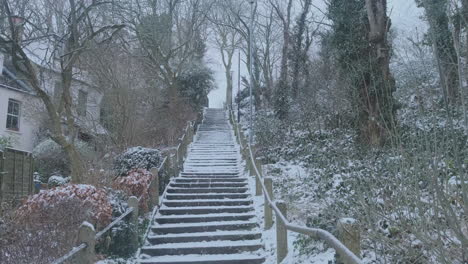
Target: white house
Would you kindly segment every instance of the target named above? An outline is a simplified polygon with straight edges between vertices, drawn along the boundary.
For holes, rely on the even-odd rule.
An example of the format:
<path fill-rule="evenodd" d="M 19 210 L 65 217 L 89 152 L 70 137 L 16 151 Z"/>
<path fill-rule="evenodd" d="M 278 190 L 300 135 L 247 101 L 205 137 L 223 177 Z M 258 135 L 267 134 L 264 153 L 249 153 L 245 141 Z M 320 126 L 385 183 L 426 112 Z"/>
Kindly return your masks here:
<path fill-rule="evenodd" d="M 28 85 L 26 81 L 21 80 L 15 73 L 13 67 L 9 67 L 0 53 L 0 136 L 9 138 L 13 148 L 31 152 L 37 142 L 37 133 L 41 125 L 40 119 L 40 115 L 44 113 L 44 107 L 41 100 Z M 99 123 L 100 117 L 100 105 L 103 94 L 94 86 L 79 77 L 83 75 L 78 74 L 73 78 L 71 87 L 74 104 L 74 111 L 77 122 L 75 123 L 79 128 L 79 133 L 78 137 L 87 140 L 94 135 L 106 133 Z M 50 68 L 38 65 L 40 71 L 41 83 L 44 90 L 54 98 L 57 98 L 61 90 L 60 73 Z"/>

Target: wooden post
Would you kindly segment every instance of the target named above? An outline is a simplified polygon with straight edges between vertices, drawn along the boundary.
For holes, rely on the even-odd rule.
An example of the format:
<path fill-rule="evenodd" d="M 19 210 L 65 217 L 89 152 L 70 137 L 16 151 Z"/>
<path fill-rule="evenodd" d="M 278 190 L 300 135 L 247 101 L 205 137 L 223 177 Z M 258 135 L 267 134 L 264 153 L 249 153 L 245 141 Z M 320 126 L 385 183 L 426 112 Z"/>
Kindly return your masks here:
<path fill-rule="evenodd" d="M 262 188 L 261 183 L 259 178 L 263 176 L 262 165 L 261 158 L 257 157 L 256 159 L 255 157 L 255 165 L 258 170 L 258 171 L 260 175 L 258 175 L 259 177 L 256 177 L 256 196 L 260 196 L 262 193 Z"/>
<path fill-rule="evenodd" d="M 160 181 L 159 177 L 159 173 L 158 168 L 154 167 L 150 169 L 153 179 L 150 184 L 148 192 L 149 192 L 149 202 L 150 206 L 149 207 L 150 209 L 154 207 L 155 206 L 159 205 L 159 181 Z M 168 162 L 167 159 L 166 162 Z"/>
<path fill-rule="evenodd" d="M 130 214 L 130 222 L 131 234 L 129 239 L 129 243 L 138 247 L 138 204 L 138 200 L 135 196 L 131 196 L 128 200 L 128 207 L 133 208 L 133 212 Z"/>
<path fill-rule="evenodd" d="M 80 264 L 91 264 L 95 263 L 96 259 L 95 248 L 95 231 L 94 226 L 90 223 L 85 221 L 80 225 L 78 235 L 78 245 L 85 243 L 87 246 L 83 250 L 79 251 L 73 259 L 73 263 Z"/>
<path fill-rule="evenodd" d="M 277 214 L 276 216 L 276 227 L 277 249 L 277 262 L 278 264 L 282 262 L 287 255 L 288 253 L 288 247 L 287 230 L 285 224 Z M 285 217 L 287 217 L 287 207 L 285 202 L 283 201 L 278 201 L 277 200 L 276 205 L 281 212 L 284 216 Z"/>
<path fill-rule="evenodd" d="M 357 256 L 360 257 L 360 233 L 358 224 L 356 219 L 349 218 L 342 218 L 338 220 L 337 225 L 338 239 L 349 249 Z M 349 264 L 346 260 L 337 254 L 335 254 L 336 262 L 338 264 Z"/>
<path fill-rule="evenodd" d="M 272 226 L 273 225 L 272 210 L 270 206 L 269 206 L 266 198 L 266 194 L 265 193 L 264 212 L 265 230 L 269 230 Z M 273 178 L 269 177 L 265 177 L 264 180 L 265 186 L 267 190 L 269 197 L 273 200 L 272 184 Z"/>

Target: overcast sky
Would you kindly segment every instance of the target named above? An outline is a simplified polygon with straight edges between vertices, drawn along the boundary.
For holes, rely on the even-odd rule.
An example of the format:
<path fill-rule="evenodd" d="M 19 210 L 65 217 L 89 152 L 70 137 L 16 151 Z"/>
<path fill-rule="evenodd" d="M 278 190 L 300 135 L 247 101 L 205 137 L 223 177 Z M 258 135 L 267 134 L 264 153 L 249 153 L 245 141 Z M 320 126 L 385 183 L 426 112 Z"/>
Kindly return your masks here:
<path fill-rule="evenodd" d="M 416 7 L 414 0 L 388 0 L 388 11 L 392 20 L 392 26 L 398 33 L 397 35 L 400 40 L 409 35 L 413 34 L 417 29 L 420 33 L 426 30 L 426 25 L 421 19 L 423 12 L 420 8 Z M 224 70 L 218 50 L 209 44 L 209 46 L 206 59 L 211 69 L 213 70 L 216 84 L 218 88 L 210 93 L 209 96 L 210 107 L 214 107 L 217 108 L 222 107 L 226 97 L 226 80 Z M 237 78 L 238 74 L 237 67 L 237 52 L 234 61 L 234 66 L 232 70 L 234 71 L 234 92 L 237 92 Z M 313 0 L 314 5 L 319 6 L 322 10 L 326 10 L 323 0 Z M 245 76 L 248 74 L 245 65 L 241 65 L 241 75 Z"/>

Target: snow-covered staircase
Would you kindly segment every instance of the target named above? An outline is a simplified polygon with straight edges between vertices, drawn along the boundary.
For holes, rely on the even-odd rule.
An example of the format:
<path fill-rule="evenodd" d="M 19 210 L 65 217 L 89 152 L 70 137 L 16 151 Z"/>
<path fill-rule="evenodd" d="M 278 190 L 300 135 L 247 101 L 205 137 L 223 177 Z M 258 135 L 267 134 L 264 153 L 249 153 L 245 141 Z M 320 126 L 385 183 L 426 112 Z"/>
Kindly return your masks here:
<path fill-rule="evenodd" d="M 249 190 L 247 178 L 241 176 L 243 170 L 240 165 L 240 151 L 235 139 L 224 110 L 220 109 L 206 109 L 204 121 L 200 125 L 189 151 L 180 176 L 171 180 L 161 207 L 156 215 L 144 245 L 140 250 L 139 263 L 178 264 L 229 264 L 240 263 L 251 264 L 264 263 L 263 246 L 261 239 L 261 233 L 254 211 L 252 198 Z"/>

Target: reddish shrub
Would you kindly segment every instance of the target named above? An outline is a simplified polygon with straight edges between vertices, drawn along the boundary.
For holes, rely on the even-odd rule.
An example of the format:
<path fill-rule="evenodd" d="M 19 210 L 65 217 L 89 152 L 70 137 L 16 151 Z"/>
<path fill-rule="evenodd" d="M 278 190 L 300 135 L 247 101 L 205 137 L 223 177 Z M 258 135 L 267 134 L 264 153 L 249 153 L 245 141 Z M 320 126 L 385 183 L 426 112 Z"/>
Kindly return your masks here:
<path fill-rule="evenodd" d="M 129 195 L 136 196 L 137 198 L 141 198 L 140 203 L 140 207 L 145 210 L 147 209 L 146 202 L 148 195 L 148 191 L 149 185 L 151 181 L 152 175 L 151 173 L 144 169 L 135 169 L 130 171 L 127 176 L 123 177 L 118 177 L 114 182 L 114 188 L 122 190 Z"/>
<path fill-rule="evenodd" d="M 58 219 L 48 219 L 60 214 L 65 215 L 71 215 L 78 209 L 74 207 L 67 207 L 57 206 L 71 200 L 77 200 L 79 204 L 80 210 L 85 210 L 87 216 L 87 220 L 98 226 L 104 226 L 108 224 L 112 217 L 112 207 L 109 201 L 105 190 L 90 185 L 78 184 L 71 184 L 57 187 L 47 190 L 43 190 L 39 193 L 32 196 L 16 211 L 16 217 L 27 223 L 41 223 L 60 220 Z M 54 212 L 60 208 L 61 212 Z"/>

